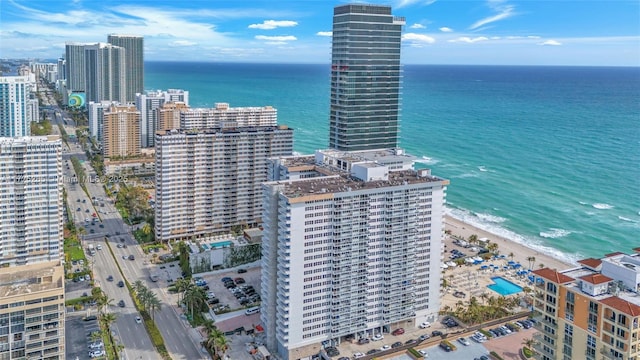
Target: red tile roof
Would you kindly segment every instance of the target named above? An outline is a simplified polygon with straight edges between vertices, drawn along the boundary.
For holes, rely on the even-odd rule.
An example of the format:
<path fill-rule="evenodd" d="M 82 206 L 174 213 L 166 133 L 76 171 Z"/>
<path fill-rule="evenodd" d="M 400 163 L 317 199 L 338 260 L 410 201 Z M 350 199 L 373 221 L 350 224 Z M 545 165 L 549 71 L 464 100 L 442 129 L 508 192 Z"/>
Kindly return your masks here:
<path fill-rule="evenodd" d="M 607 254 L 606 253 L 605 257 L 612 257 L 618 255 L 623 255 L 626 253 L 620 252 L 615 252 Z"/>
<path fill-rule="evenodd" d="M 559 284 L 567 283 L 573 281 L 574 279 L 555 270 L 547 268 L 537 270 L 533 271 L 533 274 Z"/>
<path fill-rule="evenodd" d="M 601 303 L 613 308 L 624 313 L 633 317 L 640 316 L 640 306 L 629 302 L 616 296 L 614 296 L 601 300 Z"/>
<path fill-rule="evenodd" d="M 580 279 L 595 285 L 600 284 L 607 282 L 614 280 L 613 279 L 601 274 L 589 274 L 591 275 L 586 275 L 579 278 Z"/>
<path fill-rule="evenodd" d="M 578 263 L 582 264 L 590 268 L 594 269 L 601 265 L 602 261 L 602 260 L 594 258 L 586 258 L 588 259 L 579 260 Z"/>

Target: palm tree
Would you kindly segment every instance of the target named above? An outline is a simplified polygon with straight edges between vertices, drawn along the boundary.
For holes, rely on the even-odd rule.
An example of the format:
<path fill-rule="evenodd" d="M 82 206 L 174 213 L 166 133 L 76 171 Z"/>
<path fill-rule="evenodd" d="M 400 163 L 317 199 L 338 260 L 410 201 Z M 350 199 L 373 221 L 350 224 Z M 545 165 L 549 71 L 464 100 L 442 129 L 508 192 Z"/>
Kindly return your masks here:
<path fill-rule="evenodd" d="M 536 259 L 534 256 L 530 256 L 525 259 L 529 262 L 529 269 L 532 269 L 534 267 Z"/>
<path fill-rule="evenodd" d="M 174 285 L 179 295 L 179 304 L 182 300 L 180 298 L 180 294 L 184 294 L 184 293 L 187 289 L 189 287 L 190 283 L 189 281 L 183 278 L 181 278 L 176 280 Z"/>
<path fill-rule="evenodd" d="M 497 243 L 491 242 L 493 243 L 489 243 L 486 247 L 487 250 L 495 254 L 498 252 L 498 247 L 499 247 Z"/>
<path fill-rule="evenodd" d="M 515 256 L 513 252 L 510 252 L 508 255 L 508 257 L 511 259 L 509 260 L 513 260 L 514 256 Z"/>
<path fill-rule="evenodd" d="M 205 348 L 207 348 L 213 355 L 215 359 L 221 359 L 223 355 L 227 348 L 227 342 L 223 332 L 214 327 L 209 333 L 208 331 L 208 336 L 204 343 Z"/>
<path fill-rule="evenodd" d="M 153 230 L 150 225 L 149 223 L 145 223 L 141 230 L 145 235 L 149 235 L 152 231 Z"/>
<path fill-rule="evenodd" d="M 107 296 L 103 294 L 102 295 L 95 299 L 98 310 L 99 313 L 102 314 L 102 310 L 112 305 L 113 305 L 113 299 L 112 299 Z"/>
<path fill-rule="evenodd" d="M 162 302 L 158 299 L 157 294 L 151 291 L 148 292 L 148 297 L 147 302 L 148 308 L 151 315 L 152 319 L 154 319 L 154 315 L 156 311 L 160 310 L 162 306 Z"/>
<path fill-rule="evenodd" d="M 189 284 L 188 288 L 185 290 L 183 298 L 183 303 L 188 306 L 189 311 L 192 319 L 193 319 L 194 310 L 200 310 L 205 303 L 206 295 L 203 289 L 199 287 L 194 284 Z"/>
<path fill-rule="evenodd" d="M 542 263 L 541 263 L 537 266 L 541 269 L 545 268 L 545 265 Z"/>
<path fill-rule="evenodd" d="M 480 294 L 480 297 L 483 301 L 483 303 L 484 305 L 489 297 L 489 295 L 485 292 L 484 292 Z"/>
<path fill-rule="evenodd" d="M 100 316 L 100 320 L 99 320 L 101 324 L 107 331 L 110 335 L 110 326 L 116 319 L 116 315 L 113 313 L 105 313 Z"/>
<path fill-rule="evenodd" d="M 533 351 L 533 346 L 537 345 L 538 343 L 535 339 L 531 338 L 524 338 L 521 344 Z"/>
<path fill-rule="evenodd" d="M 96 332 L 92 332 L 90 335 L 90 341 L 92 342 L 96 342 L 102 339 L 102 335 L 103 335 L 102 331 L 98 331 Z"/>
<path fill-rule="evenodd" d="M 215 329 L 216 329 L 215 322 L 214 320 L 210 319 L 205 319 L 202 325 L 204 329 L 207 333 L 208 334 Z"/>
<path fill-rule="evenodd" d="M 473 234 L 469 236 L 468 241 L 470 244 L 474 244 L 478 243 L 479 240 L 477 235 L 475 234 Z"/>

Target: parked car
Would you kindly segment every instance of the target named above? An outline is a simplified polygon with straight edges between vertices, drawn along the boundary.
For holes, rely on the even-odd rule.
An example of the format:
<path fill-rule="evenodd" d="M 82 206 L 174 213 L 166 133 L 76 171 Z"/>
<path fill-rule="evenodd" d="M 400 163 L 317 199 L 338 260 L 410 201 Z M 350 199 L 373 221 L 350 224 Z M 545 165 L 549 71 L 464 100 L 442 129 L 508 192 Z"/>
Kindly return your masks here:
<path fill-rule="evenodd" d="M 135 260 L 135 256 L 132 254 L 130 255 L 129 255 L 128 259 L 131 260 Z"/>
<path fill-rule="evenodd" d="M 367 338 L 361 338 L 358 340 L 358 344 L 361 345 L 369 344 L 370 340 Z"/>
<path fill-rule="evenodd" d="M 97 316 L 95 315 L 89 315 L 91 316 L 87 316 L 82 319 L 85 321 L 92 321 L 97 320 Z"/>
<path fill-rule="evenodd" d="M 431 336 L 434 337 L 443 335 L 442 331 L 436 330 L 434 331 L 432 331 Z"/>
<path fill-rule="evenodd" d="M 462 337 L 458 339 L 458 343 L 459 342 L 465 346 L 469 346 L 470 344 L 469 340 L 468 340 L 464 337 Z"/>
<path fill-rule="evenodd" d="M 135 322 L 138 324 L 141 324 L 142 322 L 142 320 L 140 316 L 136 316 L 135 318 Z"/>
<path fill-rule="evenodd" d="M 419 327 L 422 329 L 429 328 L 431 326 L 430 322 L 424 322 L 419 325 Z"/>
<path fill-rule="evenodd" d="M 237 270 L 237 273 L 245 273 L 248 271 L 245 269 L 241 268 Z"/>
<path fill-rule="evenodd" d="M 110 274 L 107 278 L 107 281 L 111 281 L 110 282 L 114 280 L 113 276 L 111 275 Z"/>
<path fill-rule="evenodd" d="M 120 300 L 118 303 L 118 306 L 121 307 L 125 307 L 125 303 L 124 300 Z"/>
<path fill-rule="evenodd" d="M 395 348 L 400 347 L 404 344 L 403 343 L 398 341 L 398 342 L 393 343 L 391 346 L 391 348 Z"/>
<path fill-rule="evenodd" d="M 124 283 L 122 280 L 118 282 L 117 285 L 117 286 L 122 288 L 123 286 L 124 288 Z"/>
<path fill-rule="evenodd" d="M 405 333 L 405 330 L 402 328 L 397 328 L 399 329 L 395 329 L 392 333 L 392 335 L 397 336 L 397 335 L 401 335 Z"/>

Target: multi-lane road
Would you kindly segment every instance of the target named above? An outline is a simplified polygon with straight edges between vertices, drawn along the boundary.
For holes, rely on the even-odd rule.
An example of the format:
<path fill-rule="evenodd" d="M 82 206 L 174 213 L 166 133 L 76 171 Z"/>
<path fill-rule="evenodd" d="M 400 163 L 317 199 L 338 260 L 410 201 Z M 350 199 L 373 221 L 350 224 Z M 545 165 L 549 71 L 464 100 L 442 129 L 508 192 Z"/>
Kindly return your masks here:
<path fill-rule="evenodd" d="M 153 291 L 157 294 L 162 303 L 162 308 L 154 313 L 154 319 L 164 339 L 166 347 L 173 359 L 196 360 L 210 357 L 203 351 L 195 332 L 181 319 L 165 293 L 157 284 L 149 281 L 150 265 L 141 249 L 131 234 L 130 226 L 126 225 L 105 192 L 103 186 L 104 178 L 98 178 L 78 143 L 70 140 L 69 145 L 63 144 L 63 163 L 64 185 L 67 191 L 67 199 L 75 224 L 86 229 L 82 246 L 86 249 L 91 243 L 96 247 L 99 243 L 103 249 L 96 251 L 95 256 L 88 256 L 96 282 L 101 287 L 108 297 L 114 300 L 109 310 L 117 314 L 117 319 L 112 328 L 116 338 L 124 347 L 125 359 L 160 359 L 160 355 L 155 350 L 143 324 L 137 324 L 135 318 L 138 314 L 126 287 L 121 288 L 116 284 L 123 279 L 115 263 L 118 262 L 126 279 L 131 283 L 141 279 Z M 70 181 L 75 173 L 70 158 L 75 157 L 82 162 L 87 179 L 77 179 L 84 182 L 90 197 L 85 193 L 80 184 Z M 75 127 L 63 124 L 64 112 L 59 115 L 56 107 L 52 112 L 53 132 L 59 134 L 58 124 L 62 124 L 68 134 L 75 134 Z M 93 212 L 101 220 L 92 225 Z M 116 304 L 123 299 L 126 307 L 120 307 Z M 113 276 L 114 281 L 107 281 L 109 275 Z M 128 260 L 129 255 L 134 255 L 135 260 Z M 111 253 L 107 247 L 111 248 L 116 258 Z M 117 245 L 126 244 L 126 248 Z M 66 124 L 73 124 L 69 119 Z M 84 222 L 89 218 L 89 223 Z"/>

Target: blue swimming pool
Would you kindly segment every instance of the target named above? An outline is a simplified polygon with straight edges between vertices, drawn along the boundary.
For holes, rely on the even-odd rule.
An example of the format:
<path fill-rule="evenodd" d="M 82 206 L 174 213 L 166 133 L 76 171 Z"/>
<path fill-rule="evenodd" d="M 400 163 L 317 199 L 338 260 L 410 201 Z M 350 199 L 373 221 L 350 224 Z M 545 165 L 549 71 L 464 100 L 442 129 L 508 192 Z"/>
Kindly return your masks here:
<path fill-rule="evenodd" d="M 231 245 L 232 243 L 232 241 L 221 241 L 223 242 L 210 243 L 209 246 L 210 247 L 213 249 L 216 248 L 227 247 Z"/>
<path fill-rule="evenodd" d="M 499 277 L 492 277 L 491 279 L 496 284 L 487 285 L 487 289 L 488 288 L 494 291 L 503 296 L 514 294 L 518 293 L 522 291 L 522 287 L 519 286 L 503 278 L 498 276 Z"/>

